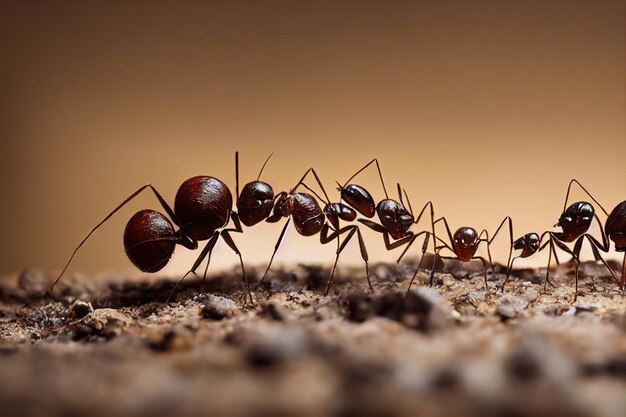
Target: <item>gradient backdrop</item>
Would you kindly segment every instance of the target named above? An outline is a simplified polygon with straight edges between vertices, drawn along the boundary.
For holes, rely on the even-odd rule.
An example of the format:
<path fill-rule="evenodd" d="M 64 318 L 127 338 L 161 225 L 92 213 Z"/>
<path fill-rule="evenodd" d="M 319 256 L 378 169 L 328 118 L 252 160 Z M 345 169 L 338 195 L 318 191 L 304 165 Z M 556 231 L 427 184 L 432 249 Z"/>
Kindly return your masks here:
<path fill-rule="evenodd" d="M 308 166 L 315 165 L 334 197 L 334 179 L 342 181 L 371 158 L 379 157 L 390 190 L 398 180 L 408 189 L 415 207 L 433 199 L 438 214 L 447 216 L 452 228 L 467 225 L 493 230 L 506 214 L 514 217 L 516 234 L 550 229 L 561 212 L 567 181 L 573 176 L 583 181 L 610 210 L 626 197 L 625 1 L 567 1 L 275 2 L 158 2 L 2 1 L 0 16 L 0 177 L 3 238 L 0 275 L 13 274 L 28 266 L 58 271 L 83 235 L 124 197 L 149 180 L 171 202 L 181 181 L 198 174 L 216 175 L 234 188 L 234 150 L 241 151 L 242 180 L 251 180 L 270 151 L 276 153 L 263 177 L 279 191 L 290 187 Z M 70 272 L 119 271 L 133 270 L 122 249 L 122 232 L 126 221 L 137 209 L 159 206 L 147 192 L 106 225 L 83 250 Z M 331 262 L 335 245 L 320 246 L 315 238 L 302 238 L 291 228 L 276 262 Z M 258 226 L 235 238 L 249 264 L 266 263 L 282 224 Z M 364 234 L 373 259 L 393 261 L 396 255 L 385 252 L 379 234 Z M 179 248 L 166 273 L 185 271 L 193 261 L 194 253 Z M 237 259 L 221 244 L 214 259 L 217 269 L 233 265 Z M 378 199 L 383 195 L 373 170 L 359 179 Z M 359 261 L 356 245 L 351 245 L 345 263 Z M 495 256 L 504 263 L 506 238 L 504 234 Z"/>

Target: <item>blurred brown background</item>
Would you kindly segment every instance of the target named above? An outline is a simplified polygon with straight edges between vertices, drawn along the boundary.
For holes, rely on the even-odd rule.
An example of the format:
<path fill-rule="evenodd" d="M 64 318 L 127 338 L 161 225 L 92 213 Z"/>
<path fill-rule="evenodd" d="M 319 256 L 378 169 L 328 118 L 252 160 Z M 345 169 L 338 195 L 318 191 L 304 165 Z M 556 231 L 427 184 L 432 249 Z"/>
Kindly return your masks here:
<path fill-rule="evenodd" d="M 144 183 L 152 181 L 171 202 L 180 183 L 192 175 L 205 174 L 220 177 L 234 189 L 233 151 L 241 151 L 243 181 L 252 180 L 269 151 L 276 152 L 263 177 L 278 190 L 289 188 L 309 165 L 315 166 L 335 197 L 334 180 L 344 180 L 372 157 L 380 158 L 389 189 L 398 180 L 408 189 L 415 207 L 432 198 L 439 214 L 447 216 L 453 229 L 464 224 L 493 230 L 505 214 L 514 217 L 516 234 L 549 229 L 561 212 L 567 181 L 576 176 L 610 209 L 626 197 L 625 1 L 264 2 L 38 2 L 28 1 L 2 2 L 0 17 L 0 177 L 3 199 L 0 207 L 4 240 L 0 257 L 0 274 L 12 274 L 28 266 L 59 270 L 81 237 L 122 199 Z M 87 244 L 71 271 L 132 270 L 121 245 L 123 226 L 135 210 L 159 205 L 148 193 L 117 216 Z M 282 225 L 261 225 L 235 237 L 249 264 L 266 263 Z M 316 238 L 302 238 L 292 229 L 276 262 L 331 262 L 334 246 L 320 247 Z M 365 233 L 373 260 L 394 260 L 396 255 L 385 252 L 379 235 Z M 179 248 L 167 272 L 184 271 L 193 262 L 194 254 Z M 234 264 L 236 259 L 222 244 L 214 257 L 216 268 Z M 373 171 L 360 179 L 379 199 L 382 195 Z M 351 247 L 345 262 L 358 261 L 356 247 Z M 504 263 L 505 236 L 495 254 Z"/>

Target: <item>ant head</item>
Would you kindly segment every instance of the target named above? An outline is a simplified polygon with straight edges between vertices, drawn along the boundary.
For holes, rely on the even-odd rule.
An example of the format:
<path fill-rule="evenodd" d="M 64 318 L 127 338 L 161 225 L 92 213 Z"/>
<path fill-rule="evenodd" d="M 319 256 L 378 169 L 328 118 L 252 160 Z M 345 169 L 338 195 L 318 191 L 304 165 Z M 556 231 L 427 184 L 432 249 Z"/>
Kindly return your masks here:
<path fill-rule="evenodd" d="M 461 227 L 454 233 L 452 242 L 454 251 L 458 258 L 462 261 L 467 262 L 474 256 L 478 247 L 479 239 L 477 231 L 470 227 Z"/>
<path fill-rule="evenodd" d="M 182 232 L 191 238 L 198 241 L 206 240 L 219 228 L 223 227 L 228 223 L 232 207 L 232 196 L 230 191 L 224 183 L 216 178 L 208 176 L 198 176 L 189 179 L 182 183 L 175 197 L 174 211 L 179 221 Z"/>
<path fill-rule="evenodd" d="M 355 220 L 357 215 L 356 211 L 344 204 L 340 203 L 330 203 L 325 206 L 323 210 L 324 214 L 331 224 L 336 230 L 339 229 L 339 219 L 350 222 Z"/>
<path fill-rule="evenodd" d="M 382 226 L 387 230 L 394 239 L 398 239 L 404 236 L 415 220 L 413 216 L 401 203 L 391 199 L 384 199 L 377 205 L 376 210 Z"/>
<path fill-rule="evenodd" d="M 254 225 L 266 219 L 270 214 L 274 205 L 274 191 L 270 185 L 262 181 L 254 181 L 247 183 L 242 189 L 237 204 L 237 209 L 239 217 L 242 223 L 249 227 Z"/>
<path fill-rule="evenodd" d="M 591 204 L 587 202 L 577 202 L 570 205 L 561 215 L 558 222 L 555 227 L 560 226 L 563 231 L 563 241 L 572 241 L 587 231 L 590 227 L 595 214 L 595 210 Z"/>
<path fill-rule="evenodd" d="M 143 272 L 156 272 L 163 268 L 168 262 L 174 251 L 177 239 L 173 226 L 166 216 L 156 211 L 147 209 L 138 212 L 130 218 L 125 228 L 123 240 L 126 254 L 133 264 Z"/>
<path fill-rule="evenodd" d="M 513 248 L 517 250 L 522 250 L 520 257 L 525 258 L 530 256 L 534 254 L 538 251 L 540 242 L 540 236 L 536 233 L 527 233 L 513 242 Z"/>
<path fill-rule="evenodd" d="M 350 184 L 346 186 L 342 186 L 338 184 L 338 189 L 341 194 L 341 199 L 345 201 L 350 206 L 367 218 L 372 218 L 375 213 L 375 205 L 374 200 L 370 193 L 364 188 L 356 184 Z"/>
<path fill-rule="evenodd" d="M 605 229 L 606 233 L 615 244 L 615 251 L 626 252 L 626 201 L 623 201 L 615 207 L 608 217 L 606 223 Z"/>

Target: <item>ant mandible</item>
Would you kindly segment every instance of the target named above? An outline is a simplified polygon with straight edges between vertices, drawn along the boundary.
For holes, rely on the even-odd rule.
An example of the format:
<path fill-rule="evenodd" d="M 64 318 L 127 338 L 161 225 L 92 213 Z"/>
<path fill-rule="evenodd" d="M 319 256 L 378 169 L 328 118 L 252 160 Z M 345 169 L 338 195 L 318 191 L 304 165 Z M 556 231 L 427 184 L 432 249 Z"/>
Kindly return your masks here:
<path fill-rule="evenodd" d="M 623 213 L 619 214 L 621 210 L 626 210 L 626 204 L 622 203 L 616 207 L 610 223 L 607 218 L 607 226 L 611 227 L 606 232 L 592 205 L 585 201 L 575 202 L 568 206 L 569 195 L 573 184 L 577 184 L 608 217 L 607 212 L 577 179 L 572 179 L 568 186 L 562 213 L 554 227 L 561 227 L 562 231 L 558 232 L 547 231 L 542 234 L 538 242 L 523 237 L 515 241 L 515 249 L 523 249 L 521 257 L 527 257 L 542 250 L 546 244 L 550 243 L 550 250 L 544 285 L 544 291 L 548 283 L 552 284 L 549 280 L 549 268 L 552 254 L 554 254 L 557 264 L 559 264 L 555 246 L 572 256 L 575 263 L 575 289 L 574 302 L 577 298 L 579 278 L 580 254 L 584 240 L 588 241 L 596 261 L 601 261 L 608 270 L 615 281 L 619 282 L 614 272 L 601 255 L 600 252 L 608 253 L 610 243 L 607 236 L 617 242 L 616 247 L 620 244 L 621 251 L 626 251 L 622 245 L 623 233 L 626 226 Z M 594 219 L 599 226 L 602 243 L 588 233 L 587 233 Z M 565 243 L 575 242 L 572 250 Z M 547 236 L 548 242 L 542 245 L 543 239 Z M 512 261 L 507 274 L 507 279 L 512 267 Z"/>

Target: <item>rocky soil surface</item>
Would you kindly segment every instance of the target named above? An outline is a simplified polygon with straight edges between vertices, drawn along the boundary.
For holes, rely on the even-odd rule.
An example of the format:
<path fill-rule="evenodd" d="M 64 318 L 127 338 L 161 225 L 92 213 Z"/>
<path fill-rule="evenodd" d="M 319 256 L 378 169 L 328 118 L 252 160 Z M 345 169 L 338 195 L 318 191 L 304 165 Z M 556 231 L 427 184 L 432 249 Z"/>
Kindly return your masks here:
<path fill-rule="evenodd" d="M 433 288 L 426 287 L 427 275 L 420 272 L 411 292 L 405 292 L 414 267 L 408 264 L 372 266 L 373 293 L 369 292 L 362 269 L 341 268 L 329 296 L 322 296 L 328 269 L 304 265 L 276 272 L 254 294 L 254 302 L 244 302 L 242 283 L 236 272 L 211 277 L 204 283 L 198 279 L 187 279 L 169 304 L 164 302 L 178 277 L 145 278 L 65 279 L 51 296 L 47 291 L 53 277 L 38 271 L 24 271 L 21 275 L 0 285 L 0 407 L 2 415 L 55 416 L 167 416 L 171 415 L 252 416 L 416 416 L 626 416 L 626 300 L 604 268 L 591 263 L 583 264 L 579 295 L 575 303 L 571 264 L 554 271 L 554 287 L 543 288 L 543 270 L 517 270 L 503 294 L 498 289 L 504 278 L 501 266 L 490 273 L 487 290 L 479 266 L 450 262 L 436 276 Z"/>

